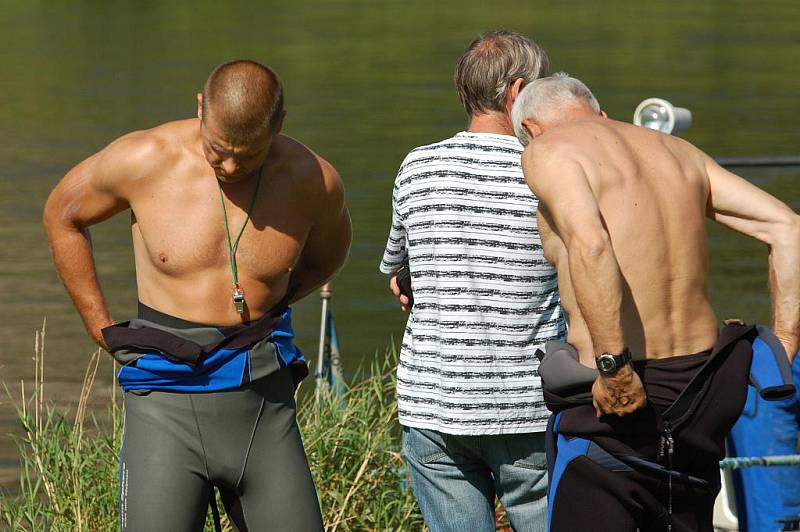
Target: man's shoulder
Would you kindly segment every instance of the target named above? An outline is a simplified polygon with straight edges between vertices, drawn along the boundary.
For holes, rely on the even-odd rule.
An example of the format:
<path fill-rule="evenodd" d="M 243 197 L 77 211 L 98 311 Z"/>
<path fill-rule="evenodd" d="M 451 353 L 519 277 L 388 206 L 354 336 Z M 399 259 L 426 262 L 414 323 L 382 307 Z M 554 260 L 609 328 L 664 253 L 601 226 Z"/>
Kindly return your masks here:
<path fill-rule="evenodd" d="M 454 151 L 475 152 L 486 151 L 499 153 L 520 153 L 523 149 L 516 137 L 505 135 L 482 133 L 475 133 L 463 131 L 448 138 L 432 143 L 416 147 L 410 151 L 408 157 L 422 157 L 438 151 Z"/>
<path fill-rule="evenodd" d="M 299 140 L 284 134 L 277 134 L 273 141 L 275 150 L 270 154 L 275 156 L 274 164 L 289 175 L 296 181 L 300 180 L 313 179 L 321 174 L 328 174 L 336 171 L 330 163 Z"/>
<path fill-rule="evenodd" d="M 274 138 L 275 156 L 272 173 L 286 178 L 292 188 L 302 192 L 307 199 L 321 198 L 330 194 L 338 194 L 343 185 L 340 177 L 333 165 L 300 141 L 284 134 L 279 134 Z"/>
<path fill-rule="evenodd" d="M 507 159 L 516 163 L 524 148 L 515 137 L 505 135 L 482 133 L 460 132 L 453 136 L 433 143 L 419 146 L 411 150 L 404 159 L 400 167 L 399 174 L 403 175 L 409 170 L 422 168 L 444 162 L 461 162 L 479 165 L 497 160 Z"/>
<path fill-rule="evenodd" d="M 184 121 L 170 122 L 147 129 L 133 131 L 121 136 L 103 150 L 113 157 L 131 161 L 143 163 L 149 161 L 153 163 L 158 163 L 177 154 L 185 147 L 191 121 Z"/>

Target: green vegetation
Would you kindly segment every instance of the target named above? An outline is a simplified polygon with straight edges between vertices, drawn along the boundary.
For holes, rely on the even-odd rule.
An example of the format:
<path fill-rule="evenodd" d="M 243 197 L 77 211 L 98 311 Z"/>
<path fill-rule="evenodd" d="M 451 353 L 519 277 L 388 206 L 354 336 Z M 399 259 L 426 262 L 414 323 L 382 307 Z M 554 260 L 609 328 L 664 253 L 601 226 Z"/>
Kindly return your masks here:
<path fill-rule="evenodd" d="M 342 398 L 323 393 L 318 405 L 314 405 L 313 393 L 299 397 L 298 419 L 316 483 L 327 531 L 406 530 L 423 530 L 424 526 L 406 478 L 401 457 L 394 391 L 393 369 L 397 356 L 391 349 L 382 362 L 374 362 L 366 371 L 360 371 Z M 48 406 L 44 396 L 44 331 L 36 336 L 36 381 L 32 392 L 18 400 L 18 416 L 25 432 L 19 443 L 21 457 L 20 492 L 14 496 L 0 495 L 0 523 L 16 531 L 53 531 L 116 530 L 117 465 L 122 433 L 123 412 L 114 400 L 106 420 L 87 418 L 87 406 L 102 355 L 99 351 L 91 357 L 78 406 L 74 414 Z M 223 516 L 223 529 L 232 529 Z M 214 530 L 209 518 L 205 530 Z"/>

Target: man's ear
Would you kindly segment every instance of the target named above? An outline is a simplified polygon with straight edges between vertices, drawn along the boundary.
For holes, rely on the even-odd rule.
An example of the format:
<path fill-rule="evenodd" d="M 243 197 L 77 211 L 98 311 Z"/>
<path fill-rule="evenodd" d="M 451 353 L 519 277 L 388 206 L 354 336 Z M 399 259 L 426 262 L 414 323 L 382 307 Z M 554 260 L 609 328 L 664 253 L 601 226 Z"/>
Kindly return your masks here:
<path fill-rule="evenodd" d="M 513 105 L 519 93 L 522 89 L 524 85 L 525 80 L 522 78 L 516 78 L 509 86 L 506 93 L 506 106 L 510 115 L 510 111 L 513 107 Z"/>
<path fill-rule="evenodd" d="M 539 125 L 536 122 L 529 118 L 523 119 L 521 123 L 523 127 L 527 130 L 532 139 L 534 139 L 542 135 L 543 131 Z"/>
<path fill-rule="evenodd" d="M 202 107 L 203 97 L 202 93 L 197 93 L 196 100 L 197 98 L 197 116 L 201 121 L 202 119 Z"/>
<path fill-rule="evenodd" d="M 273 135 L 276 135 L 281 132 L 287 112 L 285 108 L 281 113 L 280 117 L 279 117 L 277 126 L 274 131 Z"/>
<path fill-rule="evenodd" d="M 608 118 L 608 117 L 607 113 L 603 110 L 601 110 L 599 114 L 602 118 Z"/>

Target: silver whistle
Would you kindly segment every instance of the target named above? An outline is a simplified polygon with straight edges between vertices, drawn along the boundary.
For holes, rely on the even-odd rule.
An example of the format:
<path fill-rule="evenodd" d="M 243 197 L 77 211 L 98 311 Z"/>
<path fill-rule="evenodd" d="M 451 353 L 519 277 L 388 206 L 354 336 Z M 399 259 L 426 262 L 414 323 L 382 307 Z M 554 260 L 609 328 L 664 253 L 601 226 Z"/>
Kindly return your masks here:
<path fill-rule="evenodd" d="M 245 301 L 244 294 L 242 290 L 238 287 L 236 287 L 233 292 L 232 297 L 238 314 L 243 314 Z"/>

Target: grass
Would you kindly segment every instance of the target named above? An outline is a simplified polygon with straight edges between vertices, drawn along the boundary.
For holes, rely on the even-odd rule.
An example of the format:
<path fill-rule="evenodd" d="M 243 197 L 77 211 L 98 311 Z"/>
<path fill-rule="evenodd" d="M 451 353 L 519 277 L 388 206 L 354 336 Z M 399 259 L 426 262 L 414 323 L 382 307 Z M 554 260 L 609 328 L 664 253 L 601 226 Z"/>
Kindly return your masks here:
<path fill-rule="evenodd" d="M 13 496 L 0 494 L 0 523 L 16 531 L 100 531 L 117 529 L 116 495 L 118 458 L 122 435 L 124 412 L 113 397 L 107 415 L 99 419 L 87 416 L 87 408 L 103 354 L 97 350 L 90 359 L 75 413 L 51 406 L 45 398 L 46 380 L 44 376 L 45 326 L 36 335 L 34 362 L 36 366 L 34 386 L 26 394 L 24 381 L 20 398 L 14 398 L 24 434 L 18 441 L 21 459 L 19 492 Z M 345 531 L 424 530 L 424 524 L 410 489 L 400 454 L 399 427 L 397 423 L 393 372 L 397 356 L 393 349 L 386 356 L 358 373 L 342 398 L 322 392 L 318 405 L 314 404 L 313 394 L 300 395 L 297 417 L 320 499 L 326 531 Z M 205 530 L 215 530 L 208 518 Z M 232 529 L 223 516 L 224 530 Z"/>

